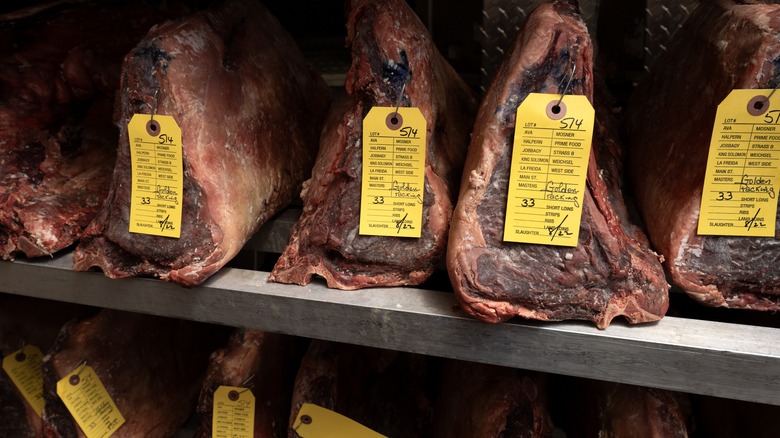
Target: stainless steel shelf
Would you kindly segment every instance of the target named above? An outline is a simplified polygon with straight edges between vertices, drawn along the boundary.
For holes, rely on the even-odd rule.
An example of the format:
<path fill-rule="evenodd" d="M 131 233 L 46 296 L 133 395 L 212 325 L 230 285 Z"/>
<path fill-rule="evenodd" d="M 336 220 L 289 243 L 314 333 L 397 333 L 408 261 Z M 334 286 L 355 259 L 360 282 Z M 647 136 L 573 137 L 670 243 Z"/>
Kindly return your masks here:
<path fill-rule="evenodd" d="M 490 325 L 471 319 L 459 310 L 452 293 L 411 288 L 381 288 L 350 292 L 332 290 L 319 283 L 303 287 L 268 283 L 266 272 L 238 269 L 225 269 L 197 288 L 188 289 L 153 279 L 110 280 L 101 273 L 72 272 L 72 255 L 67 253 L 44 261 L 0 262 L 0 291 L 15 294 L 264 330 L 302 336 L 590 378 L 780 405 L 780 329 L 669 317 L 655 324 L 635 326 L 615 322 L 607 330 L 599 330 L 587 323 L 543 323 L 525 322 Z"/>

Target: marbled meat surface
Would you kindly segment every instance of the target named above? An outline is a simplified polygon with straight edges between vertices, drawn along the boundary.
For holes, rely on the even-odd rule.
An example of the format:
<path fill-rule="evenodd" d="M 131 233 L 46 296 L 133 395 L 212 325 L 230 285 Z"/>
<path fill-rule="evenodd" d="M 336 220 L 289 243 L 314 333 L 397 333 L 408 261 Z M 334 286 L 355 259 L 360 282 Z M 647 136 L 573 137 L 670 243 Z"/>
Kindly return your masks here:
<path fill-rule="evenodd" d="M 315 274 L 324 277 L 329 287 L 349 290 L 378 286 L 415 285 L 428 279 L 444 252 L 451 215 L 476 106 L 475 96 L 436 49 L 426 29 L 406 3 L 400 0 L 357 0 L 350 2 L 347 41 L 352 50 L 352 64 L 345 83 L 347 96 L 333 107 L 321 137 L 320 150 L 311 179 L 306 182 L 302 196 L 304 203 L 303 213 L 293 230 L 287 247 L 271 273 L 271 281 L 306 285 Z M 361 183 L 362 179 L 362 120 L 373 106 L 392 106 L 397 103 L 403 107 L 418 107 L 427 121 L 427 146 L 421 239 L 359 235 Z"/>
<path fill-rule="evenodd" d="M 186 286 L 198 285 L 226 264 L 261 225 L 295 198 L 304 179 L 308 177 L 316 154 L 321 124 L 330 103 L 330 91 L 320 76 L 306 63 L 291 37 L 260 3 L 247 0 L 224 1 L 210 10 L 154 27 L 126 57 L 122 69 L 122 86 L 119 145 L 116 167 L 107 201 L 87 230 L 74 255 L 74 268 L 81 271 L 99 266 L 108 277 L 154 276 Z M 181 239 L 128 232 L 131 191 L 131 167 L 127 123 L 134 114 L 149 114 L 153 113 L 173 116 L 182 130 L 184 188 L 180 200 L 182 210 Z"/>
<path fill-rule="evenodd" d="M 705 2 L 697 8 L 674 38 L 669 50 L 656 64 L 640 84 L 631 100 L 626 116 L 625 129 L 629 140 L 628 169 L 636 203 L 645 223 L 654 248 L 663 255 L 673 283 L 704 305 L 776 311 L 780 309 L 780 211 L 776 214 L 775 238 L 697 235 L 699 212 L 709 147 L 718 104 L 734 89 L 777 88 L 780 62 L 780 6 L 765 4 L 738 4 L 726 0 Z M 683 65 L 685 74 L 679 74 Z"/>
<path fill-rule="evenodd" d="M 491 84 L 481 105 L 470 144 L 460 196 L 453 216 L 447 256 L 447 268 L 457 296 L 465 310 L 483 321 L 498 322 L 517 316 L 542 320 L 580 319 L 593 321 L 600 328 L 607 327 L 614 317 L 622 315 L 631 323 L 657 321 L 668 309 L 668 287 L 658 257 L 648 248 L 646 236 L 629 221 L 620 186 L 622 179 L 621 150 L 604 94 L 594 77 L 591 39 L 576 7 L 571 2 L 555 1 L 541 6 L 535 10 L 514 42 Z M 530 92 L 585 95 L 597 108 L 578 245 L 570 247 L 504 242 L 503 235 L 509 175 L 517 108 Z"/>

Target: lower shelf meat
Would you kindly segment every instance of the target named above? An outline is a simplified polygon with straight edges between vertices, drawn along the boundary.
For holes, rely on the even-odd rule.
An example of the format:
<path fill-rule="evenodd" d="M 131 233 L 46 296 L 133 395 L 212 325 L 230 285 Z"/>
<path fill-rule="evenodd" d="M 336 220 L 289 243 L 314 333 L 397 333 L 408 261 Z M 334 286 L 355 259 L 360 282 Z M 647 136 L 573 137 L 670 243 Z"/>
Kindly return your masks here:
<path fill-rule="evenodd" d="M 112 436 L 211 436 L 211 406 L 215 389 L 222 385 L 250 388 L 256 396 L 254 438 L 296 437 L 294 422 L 303 403 L 312 403 L 333 411 L 389 437 L 628 437 L 725 437 L 732 436 L 771 437 L 780 425 L 780 407 L 672 392 L 665 390 L 591 380 L 318 340 L 314 340 L 253 330 L 228 328 L 156 316 L 78 306 L 0 294 L 0 348 L 5 357 L 17 349 L 20 339 L 48 351 L 43 362 L 45 410 L 43 420 L 34 414 L 4 373 L 0 377 L 0 433 L 10 437 L 76 437 L 85 435 L 52 388 L 58 379 L 85 364 L 93 368 L 127 421 Z M 186 433 L 180 429 L 189 417 L 199 430 Z M 199 391 L 201 404 L 195 410 Z"/>
<path fill-rule="evenodd" d="M 225 329 L 204 324 L 156 316 L 110 310 L 103 310 L 93 317 L 69 322 L 62 328 L 54 345 L 43 360 L 44 398 L 46 403 L 43 416 L 43 430 L 47 437 L 81 437 L 85 436 L 57 394 L 57 381 L 83 365 L 92 367 L 126 421 L 112 436 L 117 437 L 170 437 L 181 427 L 194 410 L 204 374 L 208 364 L 208 356 L 226 339 Z"/>

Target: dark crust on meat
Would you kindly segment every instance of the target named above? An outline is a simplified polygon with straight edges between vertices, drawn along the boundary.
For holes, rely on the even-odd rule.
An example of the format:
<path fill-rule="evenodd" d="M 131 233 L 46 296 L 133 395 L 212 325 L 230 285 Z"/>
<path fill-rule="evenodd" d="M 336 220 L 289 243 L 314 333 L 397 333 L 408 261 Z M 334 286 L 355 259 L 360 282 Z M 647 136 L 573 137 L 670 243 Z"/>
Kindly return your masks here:
<path fill-rule="evenodd" d="M 303 403 L 312 403 L 337 412 L 385 436 L 398 437 L 431 437 L 431 420 L 432 412 L 430 382 L 434 378 L 428 359 L 420 355 L 314 340 L 303 359 L 296 379 L 289 421 L 288 438 L 299 438 L 292 428 Z"/>
<path fill-rule="evenodd" d="M 85 233 L 85 237 L 74 255 L 74 269 L 84 270 L 99 266 L 109 277 L 155 276 L 187 286 L 199 284 L 226 264 L 262 224 L 292 201 L 313 164 L 319 129 L 330 101 L 330 92 L 326 85 L 304 60 L 292 39 L 261 4 L 245 0 L 228 2 L 212 10 L 153 28 L 144 40 L 126 57 L 122 77 L 122 113 L 120 123 L 120 146 L 107 205 Z M 132 233 L 128 229 L 131 189 L 131 165 L 126 123 L 136 113 L 149 114 L 156 103 L 156 113 L 173 116 L 182 129 L 184 188 L 182 211 L 181 237 L 177 239 Z"/>
<path fill-rule="evenodd" d="M 0 436 L 7 437 L 32 438 L 36 436 L 35 432 L 28 421 L 26 403 L 17 390 L 10 379 L 4 371 L 0 375 L 0 420 Z"/>
<path fill-rule="evenodd" d="M 778 213 L 774 238 L 707 236 L 697 234 L 701 194 L 713 125 L 718 105 L 732 89 L 774 88 L 780 60 L 780 43 L 776 37 L 780 25 L 780 5 L 736 5 L 730 1 L 706 2 L 693 13 L 684 27 L 677 35 L 666 56 L 660 59 L 635 93 L 626 115 L 626 130 L 629 141 L 628 163 L 635 199 L 653 245 L 664 257 L 673 282 L 695 299 L 706 305 L 759 310 L 780 310 L 780 272 L 777 268 L 780 257 L 780 209 Z M 686 66 L 686 74 L 670 81 L 669 71 L 677 72 L 682 61 Z M 689 98 L 695 98 L 696 110 L 691 112 Z"/>
<path fill-rule="evenodd" d="M 686 421 L 678 397 L 685 397 L 665 390 L 622 384 L 599 382 L 594 382 L 589 392 L 596 395 L 600 411 L 601 429 L 598 436 L 611 437 L 626 437 L 647 438 L 654 437 L 687 438 L 688 434 Z"/>
<path fill-rule="evenodd" d="M 0 23 L 0 98 L 0 259 L 11 260 L 20 255 L 31 257 L 48 256 L 74 243 L 96 214 L 107 193 L 115 158 L 117 132 L 112 119 L 114 95 L 118 87 L 121 60 L 148 28 L 179 8 L 173 6 L 165 12 L 150 13 L 152 6 L 141 0 L 131 5 L 90 2 L 77 5 L 64 5 L 13 21 Z"/>
<path fill-rule="evenodd" d="M 44 429 L 46 437 L 80 437 L 84 436 L 56 394 L 56 382 L 85 362 L 93 368 L 127 422 L 117 430 L 114 436 L 172 437 L 191 414 L 195 406 L 202 379 L 208 364 L 208 355 L 226 339 L 224 329 L 193 322 L 155 316 L 108 310 L 103 310 L 94 317 L 71 323 L 63 328 L 51 351 L 43 360 L 44 386 Z"/>
<path fill-rule="evenodd" d="M 395 0 L 353 1 L 349 15 L 348 42 L 352 48 L 353 61 L 346 80 L 347 96 L 332 109 L 320 142 L 321 149 L 311 178 L 302 196 L 305 204 L 303 215 L 294 228 L 289 244 L 273 270 L 270 280 L 286 283 L 307 284 L 315 274 L 325 277 L 329 287 L 353 289 L 375 286 L 413 285 L 421 283 L 430 276 L 444 251 L 450 216 L 476 104 L 475 96 L 439 54 L 419 20 L 404 2 Z M 428 123 L 424 197 L 421 238 L 416 239 L 358 235 L 362 171 L 361 127 L 363 118 L 373 106 L 391 106 L 397 102 L 404 106 L 418 107 Z M 405 80 L 404 95 L 399 97 Z"/>
<path fill-rule="evenodd" d="M 231 337 L 227 345 L 211 355 L 209 367 L 200 395 L 197 410 L 201 420 L 195 437 L 208 438 L 212 436 L 213 422 L 213 401 L 214 393 L 221 385 L 249 388 L 255 397 L 255 437 L 270 438 L 284 438 L 287 433 L 286 419 L 289 414 L 294 378 L 303 352 L 295 338 L 277 334 L 245 329 L 237 329 Z"/>
<path fill-rule="evenodd" d="M 546 320 L 581 319 L 592 321 L 602 329 L 617 315 L 623 315 L 632 323 L 655 321 L 664 315 L 668 306 L 667 285 L 658 259 L 646 246 L 646 240 L 638 229 L 630 224 L 620 190 L 620 151 L 606 105 L 600 93 L 595 102 L 591 43 L 584 24 L 569 3 L 556 2 L 542 6 L 532 15 L 494 79 L 480 109 L 465 167 L 460 199 L 453 218 L 448 254 L 448 270 L 458 298 L 466 310 L 484 321 L 497 322 L 516 316 Z M 516 109 L 530 92 L 560 93 L 559 85 L 572 68 L 576 64 L 576 70 L 567 93 L 587 96 L 598 110 L 584 198 L 578 246 L 574 248 L 503 242 L 504 219 Z"/>
<path fill-rule="evenodd" d="M 453 438 L 546 438 L 552 436 L 552 423 L 547 406 L 547 388 L 545 375 L 490 365 L 448 360 L 444 365 L 441 373 L 442 379 L 434 416 L 434 436 Z"/>

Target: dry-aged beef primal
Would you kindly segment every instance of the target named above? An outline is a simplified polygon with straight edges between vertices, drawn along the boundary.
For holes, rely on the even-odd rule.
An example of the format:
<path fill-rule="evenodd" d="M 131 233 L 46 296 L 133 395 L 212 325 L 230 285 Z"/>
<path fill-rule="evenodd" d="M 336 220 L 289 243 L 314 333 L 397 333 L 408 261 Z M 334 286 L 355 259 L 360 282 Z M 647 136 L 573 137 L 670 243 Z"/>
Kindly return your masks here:
<path fill-rule="evenodd" d="M 688 438 L 688 433 L 685 415 L 681 406 L 680 399 L 684 396 L 663 390 L 622 384 L 598 382 L 594 384 L 593 392 L 596 396 L 601 426 L 598 433 L 598 437 L 609 438 L 653 438 L 657 437 L 674 438 Z"/>
<path fill-rule="evenodd" d="M 433 368 L 428 358 L 424 356 L 379 349 L 314 340 L 303 359 L 295 381 L 290 418 L 289 438 L 300 438 L 292 428 L 303 403 L 311 403 L 339 413 L 381 434 L 391 437 L 431 437 L 431 429 Z"/>
<path fill-rule="evenodd" d="M 193 322 L 155 316 L 108 310 L 103 310 L 94 317 L 70 323 L 63 327 L 54 345 L 43 361 L 44 397 L 46 404 L 44 410 L 44 432 L 46 436 L 67 438 L 85 437 L 56 393 L 56 382 L 84 363 L 92 367 L 126 421 L 111 437 L 172 437 L 194 410 L 204 374 L 207 368 L 209 354 L 227 339 L 223 328 Z"/>
<path fill-rule="evenodd" d="M 498 322 L 517 316 L 545 320 L 580 319 L 590 320 L 603 329 L 615 316 L 623 315 L 632 323 L 659 320 L 668 308 L 668 288 L 659 260 L 647 247 L 645 238 L 639 229 L 629 223 L 620 188 L 621 177 L 620 148 L 600 91 L 596 92 L 596 117 L 592 150 L 589 162 L 578 246 L 574 248 L 504 242 L 503 233 L 511 155 L 517 107 L 530 92 L 581 94 L 593 102 L 594 88 L 592 45 L 586 28 L 572 2 L 557 1 L 539 7 L 529 18 L 492 82 L 481 105 L 473 133 L 463 177 L 461 193 L 452 221 L 447 258 L 448 271 L 458 298 L 468 312 L 485 321 Z M 574 68 L 569 88 L 563 91 L 561 85 L 568 81 Z"/>
<path fill-rule="evenodd" d="M 201 392 L 197 410 L 201 419 L 196 436 L 204 438 L 212 437 L 214 392 L 222 385 L 236 387 L 249 388 L 255 397 L 254 438 L 282 438 L 287 436 L 288 419 L 294 381 L 303 351 L 299 340 L 290 336 L 245 329 L 237 329 L 231 337 L 227 345 L 211 355 L 209 368 Z"/>
<path fill-rule="evenodd" d="M 544 375 L 502 367 L 451 360 L 445 362 L 434 414 L 434 437 L 441 438 L 506 438 L 510 437 L 539 438 L 551 437 L 553 430 L 552 423 L 547 410 L 547 391 Z"/>
<path fill-rule="evenodd" d="M 225 2 L 211 10 L 157 26 L 126 56 L 122 69 L 122 86 L 119 147 L 113 180 L 106 204 L 88 228 L 74 256 L 74 269 L 83 271 L 98 266 L 111 278 L 151 274 L 189 287 L 201 283 L 231 259 L 260 225 L 294 199 L 314 160 L 321 124 L 330 102 L 330 91 L 322 79 L 304 60 L 294 41 L 259 2 L 236 0 Z M 131 167 L 127 124 L 134 113 L 172 115 L 181 128 L 184 172 L 181 235 L 180 239 L 131 233 L 128 229 L 131 191 Z"/>
<path fill-rule="evenodd" d="M 697 421 L 692 420 L 690 400 L 686 394 L 659 389 L 585 379 L 559 376 L 550 379 L 553 418 L 557 426 L 564 430 L 569 438 L 684 438 L 688 436 L 688 427 Z M 711 436 L 709 433 L 700 436 Z"/>
<path fill-rule="evenodd" d="M 6 373 L 2 372 L 0 375 L 0 436 L 8 437 L 29 438 L 42 437 L 42 425 L 40 419 L 35 412 L 16 389 L 13 383 Z"/>
<path fill-rule="evenodd" d="M 152 8 L 144 2 L 92 2 L 75 5 L 62 5 L 34 13 L 37 9 L 12 14 L 14 20 L 0 22 L 0 259 L 11 259 L 20 254 L 30 257 L 49 255 L 74 243 L 97 212 L 107 193 L 115 158 L 117 129 L 112 124 L 114 94 L 118 87 L 121 60 L 150 26 L 164 18 L 167 12 L 151 13 Z"/>
<path fill-rule="evenodd" d="M 0 360 L 27 345 L 37 346 L 44 354 L 54 342 L 60 329 L 68 320 L 82 314 L 85 310 L 83 307 L 71 304 L 0 294 Z M 28 438 L 43 436 L 41 419 L 16 388 L 5 371 L 0 370 L 0 437 Z"/>
<path fill-rule="evenodd" d="M 311 179 L 306 182 L 302 195 L 304 203 L 303 214 L 293 229 L 288 246 L 273 269 L 270 280 L 285 283 L 308 284 L 314 274 L 324 277 L 329 287 L 351 290 L 367 287 L 419 284 L 429 277 L 444 251 L 450 218 L 476 105 L 476 98 L 436 49 L 422 24 L 405 2 L 398 0 L 356 0 L 350 2 L 347 43 L 352 47 L 352 64 L 345 83 L 347 94 L 343 101 L 333 107 L 321 137 L 320 150 Z M 397 102 L 403 107 L 418 107 L 427 121 L 427 144 L 422 230 L 421 239 L 369 236 L 359 234 L 362 157 L 362 120 L 373 106 L 394 106 Z"/>
<path fill-rule="evenodd" d="M 780 310 L 780 271 L 777 267 L 780 253 L 780 209 L 774 238 L 709 236 L 696 234 L 709 147 L 718 104 L 734 89 L 777 88 L 780 59 L 780 5 L 738 4 L 725 1 L 710 1 L 699 6 L 676 36 L 668 51 L 656 64 L 640 85 L 631 100 L 626 118 L 626 130 L 629 141 L 628 167 L 635 198 L 654 248 L 663 255 L 673 282 L 697 300 L 707 305 L 764 310 Z M 678 74 L 684 66 L 684 74 Z"/>
<path fill-rule="evenodd" d="M 695 421 L 695 429 L 692 429 L 696 435 L 709 438 L 727 438 L 739 436 L 762 438 L 774 438 L 780 428 L 780 406 L 717 397 L 690 395 L 693 414 Z"/>
<path fill-rule="evenodd" d="M 599 416 L 601 427 L 598 436 L 605 438 L 651 438 L 656 437 L 679 438 L 688 438 L 688 430 L 685 415 L 682 409 L 677 394 L 665 390 L 613 383 L 601 383 L 595 384 L 601 387 L 597 394 L 600 411 Z"/>

